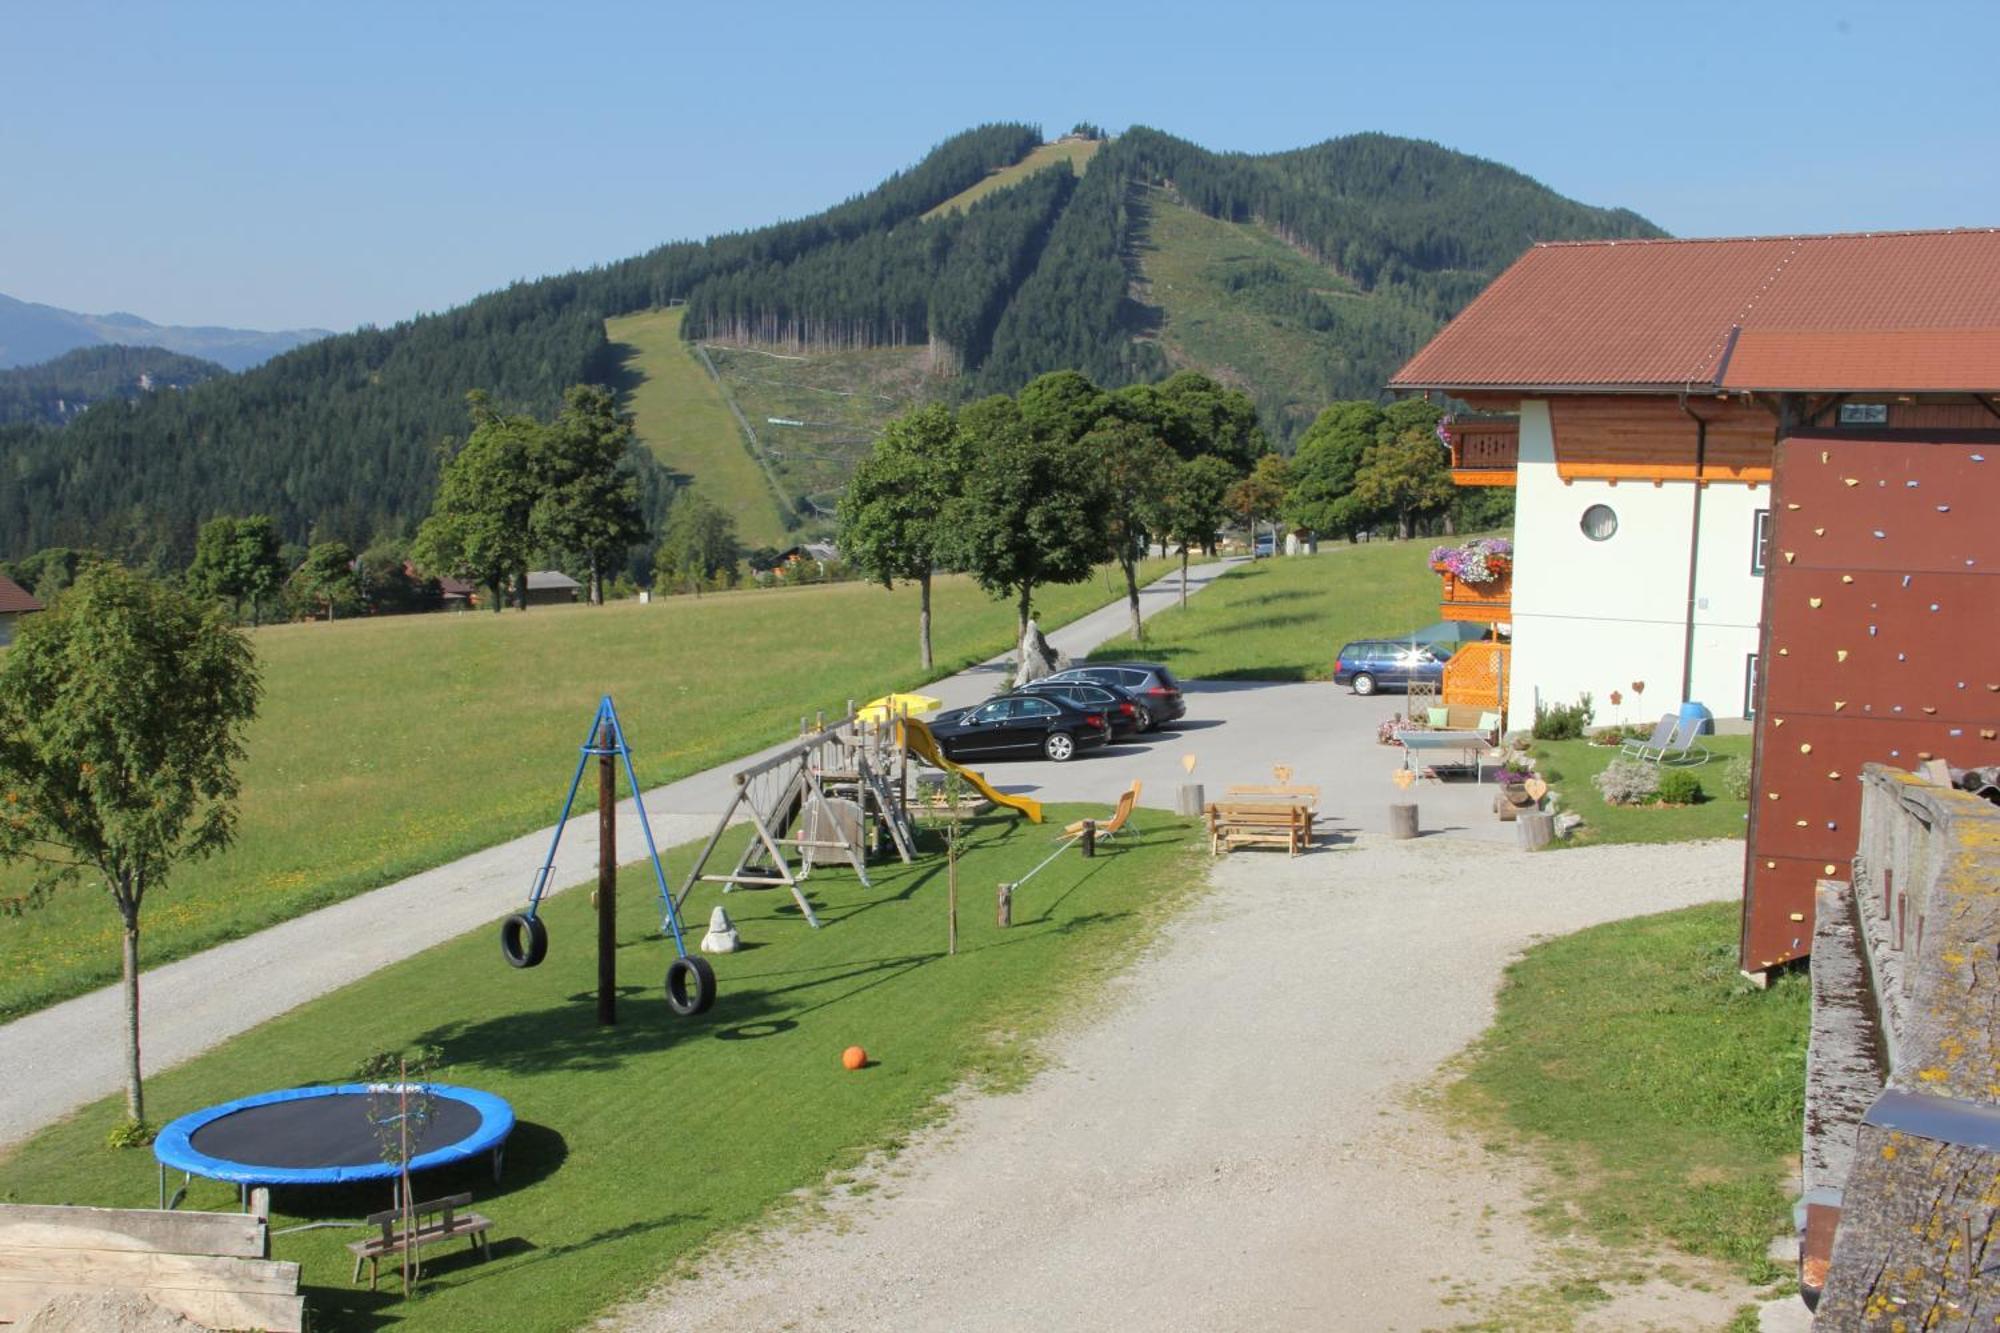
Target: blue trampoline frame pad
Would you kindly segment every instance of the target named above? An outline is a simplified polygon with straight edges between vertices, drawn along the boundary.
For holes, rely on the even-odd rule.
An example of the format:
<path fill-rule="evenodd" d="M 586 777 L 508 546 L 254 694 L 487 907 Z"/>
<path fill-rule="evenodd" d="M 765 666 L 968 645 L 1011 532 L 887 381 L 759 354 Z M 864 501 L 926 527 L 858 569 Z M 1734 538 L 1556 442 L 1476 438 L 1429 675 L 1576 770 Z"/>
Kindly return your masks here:
<path fill-rule="evenodd" d="M 198 1130 L 233 1113 L 260 1106 L 340 1095 L 392 1094 L 399 1085 L 352 1083 L 294 1088 L 256 1094 L 195 1111 L 169 1122 L 157 1136 L 153 1151 L 163 1171 L 168 1168 L 241 1185 L 323 1185 L 392 1178 L 401 1174 L 398 1164 L 386 1161 L 315 1167 L 262 1165 L 226 1160 L 195 1149 L 190 1140 Z M 409 1085 L 425 1087 L 433 1096 L 461 1102 L 478 1113 L 479 1123 L 473 1131 L 450 1144 L 425 1152 L 410 1160 L 409 1169 L 414 1172 L 467 1160 L 489 1150 L 495 1153 L 495 1172 L 498 1177 L 498 1153 L 515 1125 L 514 1111 L 505 1099 L 480 1090 L 447 1084 Z"/>

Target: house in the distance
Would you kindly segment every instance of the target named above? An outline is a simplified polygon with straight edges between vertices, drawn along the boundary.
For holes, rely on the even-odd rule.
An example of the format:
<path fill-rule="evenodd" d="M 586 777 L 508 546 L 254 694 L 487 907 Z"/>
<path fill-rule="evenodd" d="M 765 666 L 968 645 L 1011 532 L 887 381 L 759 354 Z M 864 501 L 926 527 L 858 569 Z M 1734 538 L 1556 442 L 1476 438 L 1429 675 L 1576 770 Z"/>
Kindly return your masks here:
<path fill-rule="evenodd" d="M 43 604 L 19 585 L 3 575 L 0 575 L 0 646 L 5 646 L 13 641 L 18 620 L 23 616 L 44 610 Z"/>
<path fill-rule="evenodd" d="M 529 606 L 564 605 L 578 602 L 582 587 L 577 581 L 558 571 L 529 571 L 526 576 L 525 604 Z"/>
<path fill-rule="evenodd" d="M 1598 722 L 1648 722 L 1693 700 L 1723 719 L 1754 719 L 1757 728 L 1741 962 L 1757 974 L 1809 951 L 1816 879 L 1845 877 L 1855 850 L 1859 766 L 1871 759 L 1908 768 L 1936 758 L 1962 769 L 2000 763 L 2000 421 L 2000 229 L 1882 234 L 1537 245 L 1510 267 L 1393 378 L 1393 389 L 1446 393 L 1480 414 L 1451 428 L 1454 474 L 1461 484 L 1513 485 L 1517 503 L 1511 583 L 1481 615 L 1511 622 L 1510 716 L 1524 727 L 1537 708 L 1592 695 Z"/>

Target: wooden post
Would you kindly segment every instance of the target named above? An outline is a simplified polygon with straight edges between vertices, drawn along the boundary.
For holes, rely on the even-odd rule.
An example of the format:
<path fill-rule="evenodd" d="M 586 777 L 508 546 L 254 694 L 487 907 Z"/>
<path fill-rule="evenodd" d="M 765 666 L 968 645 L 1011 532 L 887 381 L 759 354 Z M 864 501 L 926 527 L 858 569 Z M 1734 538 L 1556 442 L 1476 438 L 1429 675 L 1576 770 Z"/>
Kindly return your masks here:
<path fill-rule="evenodd" d="M 1389 821 L 1390 835 L 1393 839 L 1402 840 L 1415 839 L 1418 835 L 1419 828 L 1418 815 L 1418 806 L 1412 802 L 1407 804 L 1392 804 L 1389 808 Z"/>
<path fill-rule="evenodd" d="M 1548 845 L 1553 839 L 1553 813 L 1538 811 L 1522 811 L 1516 816 L 1518 843 L 1524 850 L 1534 850 Z"/>
<path fill-rule="evenodd" d="M 1005 929 L 1011 927 L 1011 903 L 1014 884 L 1002 882 L 997 885 L 997 923 L 1000 928 Z"/>
<path fill-rule="evenodd" d="M 1082 820 L 1082 830 L 1080 840 L 1080 844 L 1083 857 L 1088 858 L 1094 857 L 1096 845 L 1096 821 L 1092 819 Z"/>
<path fill-rule="evenodd" d="M 617 872 L 616 839 L 616 770 L 611 729 L 607 723 L 599 728 L 596 743 L 600 751 L 598 792 L 599 828 L 598 887 L 596 898 L 598 921 L 598 968 L 597 1021 L 599 1025 L 614 1025 L 616 1021 L 616 894 Z"/>
<path fill-rule="evenodd" d="M 948 955 L 956 955 L 957 931 L 957 907 L 958 887 L 956 841 L 955 835 L 948 850 Z"/>
<path fill-rule="evenodd" d="M 1177 789 L 1175 810 L 1177 814 L 1184 817 L 1197 818 L 1202 816 L 1205 804 L 1203 784 L 1180 784 Z"/>

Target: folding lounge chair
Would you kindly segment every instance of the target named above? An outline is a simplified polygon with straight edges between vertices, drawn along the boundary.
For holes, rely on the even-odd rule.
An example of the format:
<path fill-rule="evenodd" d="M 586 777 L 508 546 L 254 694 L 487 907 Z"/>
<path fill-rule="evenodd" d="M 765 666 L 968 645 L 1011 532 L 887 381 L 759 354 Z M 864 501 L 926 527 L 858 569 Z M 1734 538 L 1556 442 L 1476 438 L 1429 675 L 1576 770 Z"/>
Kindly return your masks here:
<path fill-rule="evenodd" d="M 1666 766 L 1689 767 L 1704 765 L 1712 754 L 1698 739 L 1703 721 L 1695 717 L 1688 717 L 1677 726 L 1665 749 L 1655 757 L 1655 762 Z"/>
<path fill-rule="evenodd" d="M 1136 779 L 1127 791 L 1120 795 L 1111 818 L 1098 823 L 1096 837 L 1100 842 L 1110 840 L 1123 828 L 1130 817 L 1142 788 L 1142 783 Z M 1081 837 L 1084 821 L 1076 821 L 1065 828 L 1063 836 L 1067 838 Z"/>
<path fill-rule="evenodd" d="M 1671 713 L 1662 716 L 1650 736 L 1643 741 L 1628 739 L 1621 746 L 1620 755 L 1646 762 L 1658 762 L 1676 740 L 1679 730 L 1679 715 Z"/>

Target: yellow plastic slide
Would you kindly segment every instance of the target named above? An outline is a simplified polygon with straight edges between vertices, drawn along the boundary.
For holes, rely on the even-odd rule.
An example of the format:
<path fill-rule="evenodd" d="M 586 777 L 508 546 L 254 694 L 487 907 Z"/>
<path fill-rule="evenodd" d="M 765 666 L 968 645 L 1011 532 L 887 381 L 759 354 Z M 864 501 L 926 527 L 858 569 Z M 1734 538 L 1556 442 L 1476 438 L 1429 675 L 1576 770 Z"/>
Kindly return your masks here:
<path fill-rule="evenodd" d="M 899 724 L 903 729 L 901 739 L 906 749 L 924 762 L 945 772 L 957 774 L 969 783 L 987 799 L 998 805 L 1016 810 L 1035 823 L 1043 822 L 1041 803 L 1029 797 L 1002 793 L 990 785 L 981 774 L 954 763 L 945 757 L 927 725 L 918 719 L 899 719 Z"/>

